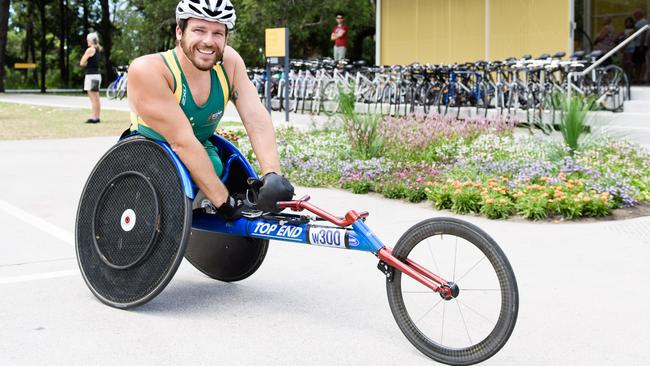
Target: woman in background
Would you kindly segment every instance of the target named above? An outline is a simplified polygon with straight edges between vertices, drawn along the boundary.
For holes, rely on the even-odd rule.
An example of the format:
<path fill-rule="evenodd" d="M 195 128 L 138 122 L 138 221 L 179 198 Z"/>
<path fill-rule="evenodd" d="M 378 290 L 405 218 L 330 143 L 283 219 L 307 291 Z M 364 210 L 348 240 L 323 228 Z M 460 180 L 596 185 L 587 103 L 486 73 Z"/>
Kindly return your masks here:
<path fill-rule="evenodd" d="M 601 50 L 603 53 L 607 53 L 616 46 L 617 42 L 617 34 L 612 24 L 612 16 L 604 16 L 602 22 L 602 27 L 599 32 L 597 36 L 594 40 L 595 45 L 595 49 Z"/>
<path fill-rule="evenodd" d="M 99 62 L 102 49 L 101 44 L 100 46 L 97 33 L 91 33 L 87 35 L 87 48 L 80 61 L 80 65 L 86 68 L 85 72 L 84 89 L 87 92 L 91 102 L 91 116 L 85 123 L 100 123 L 100 106 L 99 89 L 101 82 L 101 75 L 99 71 Z"/>
<path fill-rule="evenodd" d="M 633 75 L 634 64 L 633 60 L 633 56 L 635 48 L 635 43 L 636 42 L 632 41 L 625 46 L 622 51 L 623 56 L 622 61 L 623 67 L 629 79 L 632 79 Z M 625 19 L 624 26 L 626 27 L 620 36 L 620 42 L 626 39 L 635 32 L 635 21 L 631 16 Z"/>

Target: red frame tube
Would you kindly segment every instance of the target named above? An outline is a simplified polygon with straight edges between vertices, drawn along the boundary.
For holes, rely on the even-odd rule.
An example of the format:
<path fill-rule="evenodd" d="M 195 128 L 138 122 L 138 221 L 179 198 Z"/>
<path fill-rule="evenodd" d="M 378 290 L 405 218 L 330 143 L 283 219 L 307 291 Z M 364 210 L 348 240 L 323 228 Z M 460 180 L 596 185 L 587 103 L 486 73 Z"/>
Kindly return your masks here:
<path fill-rule="evenodd" d="M 425 286 L 436 292 L 446 291 L 446 289 L 438 285 L 446 285 L 448 281 L 434 274 L 415 262 L 407 259 L 406 263 L 401 261 L 392 255 L 392 250 L 388 247 L 382 247 L 377 254 L 378 258 L 392 267 L 408 275 L 408 276 L 421 283 Z"/>
<path fill-rule="evenodd" d="M 310 198 L 308 198 L 294 201 L 282 201 L 277 203 L 278 207 L 283 208 L 290 208 L 294 211 L 301 211 L 305 209 L 330 222 L 340 227 L 347 227 L 359 219 L 367 217 L 370 214 L 366 211 L 359 213 L 353 210 L 348 211 L 343 219 L 337 217 L 324 210 L 317 207 L 306 201 Z"/>
<path fill-rule="evenodd" d="M 449 294 L 448 281 L 436 275 L 417 263 L 408 259 L 404 263 L 392 255 L 392 248 L 384 246 L 377 253 L 377 257 L 383 262 L 405 274 L 434 291 L 445 295 Z M 358 213 L 353 210 L 348 211 L 343 219 L 335 216 L 324 210 L 309 203 L 309 195 L 298 200 L 292 201 L 282 201 L 277 203 L 279 208 L 289 208 L 295 211 L 301 211 L 305 209 L 326 220 L 340 227 L 347 227 L 359 219 L 369 216 L 368 212 L 364 212 Z"/>

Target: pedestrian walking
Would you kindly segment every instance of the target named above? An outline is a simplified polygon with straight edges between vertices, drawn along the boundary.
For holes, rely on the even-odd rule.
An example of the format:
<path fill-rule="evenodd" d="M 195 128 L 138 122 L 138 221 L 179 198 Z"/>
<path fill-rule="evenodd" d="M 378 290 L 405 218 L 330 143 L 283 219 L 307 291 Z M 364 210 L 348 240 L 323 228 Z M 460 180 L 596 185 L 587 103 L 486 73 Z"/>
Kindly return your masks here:
<path fill-rule="evenodd" d="M 344 21 L 344 14 L 340 12 L 336 14 L 336 18 L 337 24 L 333 29 L 331 35 L 331 40 L 334 41 L 333 55 L 335 60 L 341 60 L 345 58 L 348 45 L 348 40 L 347 36 L 348 32 L 348 28 Z"/>
<path fill-rule="evenodd" d="M 80 61 L 80 66 L 85 67 L 84 91 L 86 91 L 89 97 L 91 104 L 91 116 L 85 123 L 100 123 L 100 106 L 99 89 L 101 82 L 101 75 L 99 71 L 99 62 L 102 49 L 97 33 L 94 32 L 87 35 L 87 48 Z"/>

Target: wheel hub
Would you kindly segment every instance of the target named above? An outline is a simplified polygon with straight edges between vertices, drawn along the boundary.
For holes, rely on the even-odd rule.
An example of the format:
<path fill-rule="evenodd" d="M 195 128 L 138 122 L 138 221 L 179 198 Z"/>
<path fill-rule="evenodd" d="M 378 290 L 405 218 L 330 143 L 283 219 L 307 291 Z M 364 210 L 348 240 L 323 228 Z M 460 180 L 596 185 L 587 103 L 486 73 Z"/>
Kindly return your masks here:
<path fill-rule="evenodd" d="M 448 282 L 448 283 L 440 287 L 441 288 L 440 295 L 443 299 L 448 301 L 454 298 L 458 297 L 460 291 L 458 286 L 456 283 L 452 282 Z"/>

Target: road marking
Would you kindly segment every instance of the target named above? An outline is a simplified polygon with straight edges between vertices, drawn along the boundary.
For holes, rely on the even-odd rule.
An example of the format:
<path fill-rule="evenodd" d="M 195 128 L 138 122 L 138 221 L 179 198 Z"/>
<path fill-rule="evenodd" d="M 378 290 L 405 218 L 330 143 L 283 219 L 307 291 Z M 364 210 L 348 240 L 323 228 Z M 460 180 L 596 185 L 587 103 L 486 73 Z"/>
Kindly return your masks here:
<path fill-rule="evenodd" d="M 70 245 L 74 245 L 74 235 L 71 233 L 47 221 L 2 200 L 0 200 L 0 210 L 1 210 L 35 227 L 40 230 L 57 238 Z"/>
<path fill-rule="evenodd" d="M 54 272 L 40 273 L 28 275 L 17 276 L 4 278 L 0 278 L 0 285 L 5 284 L 11 284 L 41 280 L 48 279 L 76 276 L 80 274 L 79 269 L 74 270 L 58 271 Z"/>

